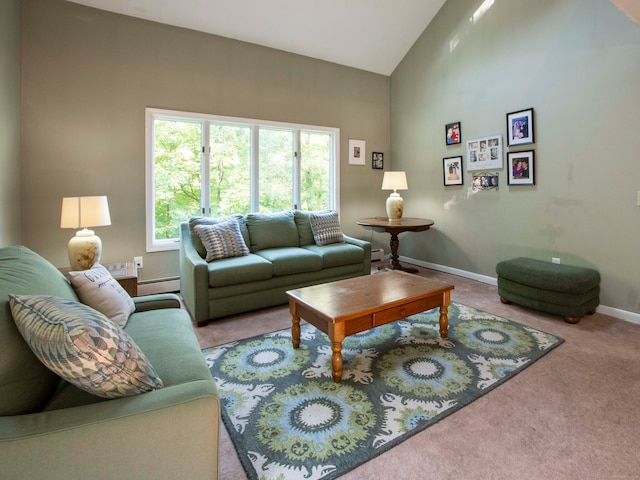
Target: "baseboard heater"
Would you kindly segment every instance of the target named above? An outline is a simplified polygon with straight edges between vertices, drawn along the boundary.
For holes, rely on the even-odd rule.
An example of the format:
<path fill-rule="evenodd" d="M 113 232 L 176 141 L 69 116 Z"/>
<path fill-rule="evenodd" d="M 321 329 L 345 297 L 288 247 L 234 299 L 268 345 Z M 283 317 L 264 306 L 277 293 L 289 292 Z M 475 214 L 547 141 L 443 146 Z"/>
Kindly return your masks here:
<path fill-rule="evenodd" d="M 384 251 L 381 247 L 376 249 L 372 249 L 371 252 L 371 260 L 372 262 L 379 261 L 383 260 L 384 256 Z"/>
<path fill-rule="evenodd" d="M 141 281 L 138 284 L 138 294 L 139 296 L 163 293 L 179 292 L 180 288 L 180 277 L 170 277 L 172 278 L 157 279 Z"/>

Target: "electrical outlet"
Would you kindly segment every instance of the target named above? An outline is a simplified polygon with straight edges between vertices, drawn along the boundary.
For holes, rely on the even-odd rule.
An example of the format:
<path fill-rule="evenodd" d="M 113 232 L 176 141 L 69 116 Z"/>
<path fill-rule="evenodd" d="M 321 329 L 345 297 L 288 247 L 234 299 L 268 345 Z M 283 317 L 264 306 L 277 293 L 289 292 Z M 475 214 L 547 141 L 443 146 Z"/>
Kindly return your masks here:
<path fill-rule="evenodd" d="M 552 257 L 552 263 L 556 264 L 560 264 L 561 262 L 559 257 Z"/>
<path fill-rule="evenodd" d="M 134 261 L 138 269 L 139 268 L 143 268 L 143 257 L 141 256 L 136 256 L 135 258 L 134 256 Z"/>

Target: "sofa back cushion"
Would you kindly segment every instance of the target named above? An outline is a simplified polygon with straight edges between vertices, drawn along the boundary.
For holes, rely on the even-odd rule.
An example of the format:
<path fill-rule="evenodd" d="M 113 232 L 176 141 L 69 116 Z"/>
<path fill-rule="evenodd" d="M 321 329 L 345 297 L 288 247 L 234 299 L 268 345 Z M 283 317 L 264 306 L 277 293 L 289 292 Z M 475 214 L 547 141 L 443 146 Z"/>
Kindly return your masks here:
<path fill-rule="evenodd" d="M 248 247 L 249 243 L 249 234 L 244 216 L 238 214 L 228 216 L 215 218 L 209 217 L 196 216 L 189 219 L 189 227 L 191 239 L 194 247 L 202 258 L 206 258 L 207 254 L 207 251 L 199 235 L 196 233 L 195 228 L 198 225 L 212 225 L 231 220 L 237 221 L 245 243 Z"/>
<path fill-rule="evenodd" d="M 310 218 L 311 211 L 295 210 L 294 213 L 294 218 L 296 225 L 298 229 L 299 243 L 301 247 L 309 245 L 314 245 L 315 241 L 311 227 Z"/>
<path fill-rule="evenodd" d="M 48 294 L 74 301 L 79 301 L 72 287 L 60 271 L 42 257 L 23 246 L 0 248 L 0 416 L 27 414 L 39 411 L 50 398 L 60 381 L 59 377 L 44 366 L 31 350 L 18 330 L 11 313 L 8 294 L 28 295 L 33 294 Z"/>
<path fill-rule="evenodd" d="M 263 213 L 248 213 L 245 218 L 250 239 L 250 250 L 252 253 L 269 248 L 288 247 L 299 247 L 298 229 L 294 220 L 294 214 L 290 210 L 285 212 L 273 213 L 269 214 Z"/>

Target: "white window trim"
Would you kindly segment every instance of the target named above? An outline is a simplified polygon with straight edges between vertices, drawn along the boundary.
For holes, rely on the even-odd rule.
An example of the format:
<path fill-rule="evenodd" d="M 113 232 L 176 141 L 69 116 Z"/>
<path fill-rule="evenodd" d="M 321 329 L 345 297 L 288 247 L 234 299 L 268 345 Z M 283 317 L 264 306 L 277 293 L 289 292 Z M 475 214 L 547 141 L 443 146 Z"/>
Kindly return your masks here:
<path fill-rule="evenodd" d="M 196 120 L 236 124 L 245 126 L 278 127 L 289 129 L 323 132 L 328 132 L 334 135 L 334 145 L 330 170 L 330 184 L 335 186 L 329 197 L 330 208 L 339 211 L 340 199 L 340 129 L 335 127 L 318 126 L 292 123 L 234 117 L 152 108 L 145 108 L 145 194 L 146 252 L 152 252 L 174 250 L 179 249 L 179 239 L 163 240 L 155 240 L 154 235 L 155 228 L 154 177 L 154 152 L 153 123 L 155 118 L 182 120 Z M 258 211 L 258 200 L 256 195 L 252 195 L 251 211 Z M 296 168 L 296 178 L 293 183 L 293 189 L 300 189 L 300 179 Z M 259 180 L 257 175 L 252 175 L 252 188 L 257 190 Z M 203 153 L 202 168 L 208 168 L 208 153 Z M 299 135 L 294 141 L 296 151 L 299 151 Z M 201 196 L 208 192 L 209 185 L 205 185 Z M 252 144 L 254 148 L 258 145 L 254 137 Z M 258 130 L 254 128 L 253 133 L 257 138 Z M 208 132 L 204 129 L 203 135 L 208 136 Z M 258 158 L 253 151 L 252 159 Z M 299 158 L 295 158 L 295 163 L 299 163 Z M 258 168 L 253 163 L 251 168 Z"/>

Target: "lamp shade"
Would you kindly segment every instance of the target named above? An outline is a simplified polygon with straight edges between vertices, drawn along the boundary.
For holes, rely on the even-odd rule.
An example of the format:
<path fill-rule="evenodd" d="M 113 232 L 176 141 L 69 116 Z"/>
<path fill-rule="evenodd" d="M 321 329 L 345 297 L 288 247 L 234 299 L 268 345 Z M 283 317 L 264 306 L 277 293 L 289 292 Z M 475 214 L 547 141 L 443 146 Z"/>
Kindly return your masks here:
<path fill-rule="evenodd" d="M 104 226 L 111 225 L 110 215 L 106 196 L 86 196 L 84 197 L 65 197 L 62 201 L 60 228 L 80 228 Z"/>
<path fill-rule="evenodd" d="M 382 185 L 382 190 L 407 190 L 408 188 L 407 180 L 406 176 L 406 172 L 402 171 L 388 171 L 384 173 Z"/>

